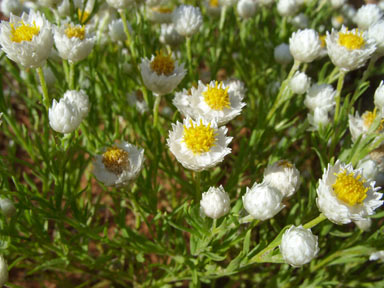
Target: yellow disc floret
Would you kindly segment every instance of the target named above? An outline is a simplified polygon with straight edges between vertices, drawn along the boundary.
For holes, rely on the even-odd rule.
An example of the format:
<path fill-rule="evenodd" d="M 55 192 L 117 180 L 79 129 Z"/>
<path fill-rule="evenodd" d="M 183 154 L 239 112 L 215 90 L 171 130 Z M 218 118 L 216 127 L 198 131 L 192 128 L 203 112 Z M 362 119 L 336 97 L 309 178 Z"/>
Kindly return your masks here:
<path fill-rule="evenodd" d="M 158 52 L 156 52 L 156 54 L 155 58 L 151 61 L 150 65 L 151 69 L 157 73 L 159 75 L 163 74 L 167 76 L 168 76 L 174 72 L 175 68 L 174 61 L 171 56 L 172 55 L 164 55 L 162 51 Z"/>
<path fill-rule="evenodd" d="M 78 9 L 78 18 L 81 24 L 84 24 L 88 19 L 90 15 L 91 14 L 85 11 L 80 10 L 82 9 Z"/>
<path fill-rule="evenodd" d="M 106 169 L 111 172 L 116 174 L 120 174 L 129 167 L 129 156 L 128 152 L 115 146 L 108 148 L 106 152 L 102 154 L 102 161 Z"/>
<path fill-rule="evenodd" d="M 229 86 L 225 89 L 222 88 L 223 83 L 221 81 L 219 86 L 217 80 L 214 87 L 211 87 L 208 83 L 207 88 L 208 89 L 201 94 L 204 96 L 205 101 L 210 108 L 216 110 L 222 110 L 225 108 L 229 108 L 230 106 L 229 96 L 228 92 Z"/>
<path fill-rule="evenodd" d="M 68 38 L 78 38 L 81 40 L 83 40 L 85 37 L 85 28 L 84 26 L 80 27 L 68 25 L 66 29 L 65 30 L 65 34 L 66 34 Z"/>
<path fill-rule="evenodd" d="M 33 37 L 39 34 L 40 30 L 40 27 L 36 26 L 35 20 L 32 25 L 27 25 L 22 21 L 18 23 L 22 25 L 20 25 L 16 28 L 15 28 L 13 23 L 10 24 L 11 28 L 11 41 L 19 43 L 23 41 L 28 41 L 28 42 L 32 41 Z"/>
<path fill-rule="evenodd" d="M 290 164 L 290 162 L 286 160 L 283 160 L 279 162 L 278 165 L 280 167 L 288 168 L 292 168 L 293 166 L 291 162 Z"/>
<path fill-rule="evenodd" d="M 215 8 L 219 7 L 219 0 L 210 0 L 209 3 L 210 7 L 217 7 Z"/>
<path fill-rule="evenodd" d="M 367 196 L 368 188 L 364 186 L 365 180 L 361 175 L 348 174 L 346 170 L 335 174 L 336 178 L 336 182 L 332 186 L 334 192 L 339 200 L 340 200 L 351 206 L 362 203 Z"/>
<path fill-rule="evenodd" d="M 373 111 L 369 111 L 365 112 L 362 116 L 363 122 L 365 127 L 370 128 L 370 127 L 373 123 L 377 116 L 377 111 L 376 107 Z M 384 126 L 384 120 L 383 118 L 380 122 L 380 124 L 377 130 L 379 131 L 383 130 Z"/>
<path fill-rule="evenodd" d="M 324 48 L 326 47 L 326 35 L 322 35 L 319 37 L 321 42 L 321 47 Z"/>
<path fill-rule="evenodd" d="M 339 44 L 345 47 L 349 50 L 353 50 L 360 49 L 364 46 L 365 42 L 364 38 L 362 37 L 362 33 L 359 33 L 357 29 L 356 28 L 356 33 L 350 32 L 347 30 L 344 34 L 343 32 L 339 32 L 339 38 L 338 40 Z"/>
<path fill-rule="evenodd" d="M 200 119 L 200 124 L 195 126 L 191 119 L 189 128 L 184 125 L 183 135 L 183 139 L 182 141 L 186 144 L 187 148 L 191 150 L 195 154 L 200 154 L 209 151 L 215 145 L 216 139 L 215 129 L 214 129 L 209 126 L 212 124 L 204 125 Z"/>

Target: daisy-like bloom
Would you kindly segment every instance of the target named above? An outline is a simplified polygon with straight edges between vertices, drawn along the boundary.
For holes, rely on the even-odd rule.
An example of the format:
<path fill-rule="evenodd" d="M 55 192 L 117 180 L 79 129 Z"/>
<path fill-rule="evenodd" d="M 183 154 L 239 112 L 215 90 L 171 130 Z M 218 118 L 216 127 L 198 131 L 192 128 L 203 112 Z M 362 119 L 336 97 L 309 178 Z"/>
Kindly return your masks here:
<path fill-rule="evenodd" d="M 244 19 L 246 19 L 254 16 L 256 12 L 257 8 L 257 3 L 253 0 L 239 0 L 239 1 L 237 4 L 237 12 L 240 17 Z"/>
<path fill-rule="evenodd" d="M 298 189 L 300 185 L 300 173 L 294 164 L 286 160 L 280 160 L 271 165 L 269 165 L 264 172 L 264 182 L 275 188 L 280 191 L 283 197 L 289 197 L 293 195 Z"/>
<path fill-rule="evenodd" d="M 23 6 L 21 2 L 18 0 L 3 0 L 2 2 L 1 0 L 1 5 L 0 7 L 1 11 L 5 16 L 10 17 L 11 14 L 18 15 L 20 15 L 23 10 Z"/>
<path fill-rule="evenodd" d="M 374 214 L 374 210 L 381 206 L 384 202 L 380 200 L 383 194 L 377 192 L 381 187 L 375 187 L 375 181 L 365 179 L 362 175 L 363 173 L 361 169 L 353 169 L 352 164 L 344 164 L 338 160 L 334 165 L 328 164 L 328 168 L 324 170 L 322 178 L 317 189 L 318 196 L 316 200 L 319 210 L 331 221 L 337 224 L 347 224 L 353 221 L 362 220 L 369 216 Z"/>
<path fill-rule="evenodd" d="M 0 198 L 0 209 L 3 215 L 7 217 L 9 217 L 13 215 L 16 211 L 16 209 L 13 203 L 10 199 L 4 198 Z"/>
<path fill-rule="evenodd" d="M 58 103 L 54 98 L 51 109 L 49 107 L 49 122 L 52 129 L 60 133 L 64 133 L 65 134 L 70 133 L 77 129 L 81 122 L 83 118 L 78 108 L 74 105 L 67 99 L 61 98 Z"/>
<path fill-rule="evenodd" d="M 289 45 L 285 43 L 283 43 L 275 47 L 274 52 L 274 57 L 276 62 L 283 65 L 286 65 L 292 62 L 293 58 L 290 52 Z"/>
<path fill-rule="evenodd" d="M 166 55 L 161 51 L 156 53 L 156 56 L 152 56 L 150 60 L 146 58 L 142 58 L 142 61 L 140 65 L 141 76 L 146 87 L 159 96 L 170 93 L 174 90 L 184 77 L 187 71 L 184 68 L 184 64 L 178 64 L 178 61 L 173 59 L 171 55 Z"/>
<path fill-rule="evenodd" d="M 125 9 L 134 4 L 135 4 L 135 0 L 106 0 L 108 4 L 112 7 L 116 9 L 121 10 Z"/>
<path fill-rule="evenodd" d="M 306 229 L 300 225 L 299 227 L 292 226 L 283 234 L 281 243 L 279 247 L 282 255 L 285 261 L 289 264 L 294 267 L 299 267 L 310 262 L 314 258 L 316 257 L 319 251 L 318 242 L 318 237 L 313 234 L 310 229 Z"/>
<path fill-rule="evenodd" d="M 200 80 L 196 89 L 191 90 L 191 96 L 184 94 L 176 94 L 174 102 L 175 106 L 178 107 L 181 112 L 186 113 L 185 115 L 190 117 L 196 120 L 201 117 L 209 122 L 214 120 L 220 126 L 228 122 L 240 114 L 242 109 L 247 104 L 241 102 L 244 96 L 244 94 L 234 89 L 236 85 L 226 85 L 222 82 L 212 81 L 205 86 Z"/>
<path fill-rule="evenodd" d="M 302 30 L 299 30 L 293 33 L 289 40 L 290 51 L 294 59 L 300 62 L 309 63 L 318 58 L 321 51 L 322 50 L 320 37 L 316 31 L 312 29 L 306 29 Z"/>
<path fill-rule="evenodd" d="M 367 32 L 368 38 L 372 39 L 375 41 L 377 49 L 376 50 L 374 54 L 378 56 L 383 56 L 384 54 L 384 21 L 382 20 L 370 26 Z"/>
<path fill-rule="evenodd" d="M 211 186 L 208 191 L 202 194 L 202 199 L 200 202 L 201 211 L 202 211 L 204 215 L 213 219 L 217 219 L 227 214 L 230 210 L 230 199 L 228 193 L 226 193 L 224 189 L 221 185 L 217 188 Z"/>
<path fill-rule="evenodd" d="M 374 96 L 374 102 L 375 106 L 380 110 L 382 114 L 384 111 L 384 81 L 381 81 L 380 85 L 379 86 L 376 90 Z"/>
<path fill-rule="evenodd" d="M 172 18 L 176 31 L 181 35 L 186 37 L 190 37 L 194 34 L 199 30 L 203 20 L 201 12 L 199 7 L 195 7 L 190 5 L 182 5 L 174 10 Z"/>
<path fill-rule="evenodd" d="M 61 58 L 73 63 L 79 62 L 87 57 L 90 53 L 94 45 L 95 41 L 95 37 L 91 35 L 86 31 L 86 27 L 79 25 L 74 25 L 70 23 L 64 23 L 61 27 L 57 27 L 54 31 L 54 35 L 55 45 Z"/>
<path fill-rule="evenodd" d="M 290 80 L 289 82 L 289 86 L 292 91 L 297 94 L 304 94 L 309 89 L 311 80 L 304 72 L 300 72 L 298 70 Z"/>
<path fill-rule="evenodd" d="M 309 114 L 308 112 L 308 121 L 311 126 L 309 129 L 311 131 L 316 131 L 320 129 L 320 127 L 324 127 L 328 125 L 330 122 L 330 115 L 329 117 L 330 110 L 326 108 L 316 107 L 312 112 L 311 110 Z"/>
<path fill-rule="evenodd" d="M 223 161 L 225 156 L 231 152 L 231 148 L 228 148 L 228 144 L 232 141 L 232 137 L 226 137 L 227 129 L 226 127 L 220 127 L 219 129 L 214 121 L 210 122 L 198 118 L 198 121 L 194 121 L 187 117 L 182 123 L 178 122 L 176 124 L 172 124 L 172 129 L 169 133 L 167 141 L 170 150 L 176 158 L 185 168 L 197 171 L 203 171 L 215 166 L 219 163 Z"/>
<path fill-rule="evenodd" d="M 269 219 L 273 217 L 278 213 L 286 206 L 282 204 L 283 195 L 278 191 L 279 190 L 264 182 L 260 184 L 255 183 L 250 190 L 247 186 L 246 194 L 242 198 L 244 208 L 254 219 L 263 221 Z"/>
<path fill-rule="evenodd" d="M 357 111 L 355 116 L 354 116 L 350 114 L 349 117 L 349 129 L 352 137 L 352 141 L 354 142 L 361 136 L 364 138 L 368 133 L 372 125 L 377 118 L 381 119 L 382 117 L 381 112 L 376 109 L 372 110 L 374 111 L 368 111 L 364 112 L 360 117 L 358 112 Z M 381 120 L 376 132 L 381 132 L 383 129 L 383 120 Z"/>
<path fill-rule="evenodd" d="M 334 65 L 338 67 L 345 72 L 354 70 L 362 67 L 375 51 L 376 49 L 375 41 L 367 37 L 366 32 L 363 33 L 358 31 L 357 29 L 349 30 L 343 26 L 339 32 L 332 29 L 332 33 L 327 32 L 326 41 L 328 53 L 329 56 Z"/>
<path fill-rule="evenodd" d="M 112 41 L 116 42 L 120 41 L 122 42 L 126 40 L 128 38 L 127 37 L 124 30 L 123 20 L 121 19 L 115 19 L 111 21 L 111 22 L 108 26 L 109 33 L 108 31 L 108 33 Z M 130 33 L 132 36 L 133 31 L 131 26 L 130 23 L 129 24 L 127 20 L 127 26 Z"/>
<path fill-rule="evenodd" d="M 159 39 L 161 43 L 174 47 L 178 45 L 184 41 L 184 37 L 179 34 L 176 30 L 174 24 L 162 24 L 161 27 L 160 35 Z"/>
<path fill-rule="evenodd" d="M 6 261 L 1 255 L 0 258 L 0 286 L 3 286 L 8 280 L 8 266 Z"/>
<path fill-rule="evenodd" d="M 222 7 L 220 4 L 219 0 L 205 0 L 204 3 L 204 5 L 206 9 L 208 15 L 213 16 L 219 16 L 221 12 Z"/>
<path fill-rule="evenodd" d="M 370 261 L 375 261 L 379 260 L 384 261 L 384 250 L 380 250 L 382 251 L 377 251 L 373 253 L 372 252 L 369 258 Z"/>
<path fill-rule="evenodd" d="M 105 148 L 103 154 L 95 156 L 94 167 L 93 173 L 98 180 L 108 186 L 114 186 L 118 187 L 125 186 L 131 181 L 137 178 L 138 175 L 142 168 L 144 160 L 144 150 L 126 142 L 122 142 L 111 147 Z"/>
<path fill-rule="evenodd" d="M 51 51 L 53 44 L 53 40 L 50 23 L 46 19 L 45 17 L 38 12 L 30 11 L 30 14 L 22 13 L 21 18 L 14 15 L 11 15 L 9 22 L 3 21 L 0 24 L 0 42 L 2 49 L 10 59 L 27 68 L 35 68 L 43 66 Z"/>
<path fill-rule="evenodd" d="M 279 0 L 277 4 L 277 9 L 278 13 L 282 16 L 291 16 L 295 15 L 298 11 L 299 9 L 299 5 L 296 0 Z"/>
<path fill-rule="evenodd" d="M 148 12 L 148 18 L 152 21 L 156 23 L 161 23 L 159 24 L 166 23 L 172 23 L 172 19 L 173 11 L 171 8 L 167 7 L 154 7 L 152 8 L 147 10 Z"/>
<path fill-rule="evenodd" d="M 86 94 L 84 90 L 77 91 L 75 90 L 67 90 L 64 95 L 64 99 L 65 99 L 75 107 L 77 108 L 81 117 L 84 118 L 88 115 L 90 107 L 89 98 L 87 94 Z"/>
<path fill-rule="evenodd" d="M 354 222 L 359 229 L 365 232 L 369 231 L 371 227 L 372 223 L 372 222 L 371 218 L 365 218 L 364 220 L 354 221 Z"/>
<path fill-rule="evenodd" d="M 378 6 L 374 4 L 367 4 L 369 5 L 364 5 L 360 8 L 358 9 L 356 14 L 354 18 L 354 21 L 357 25 L 359 29 L 366 30 L 372 25 L 379 21 L 383 16 L 382 12 Z"/>
<path fill-rule="evenodd" d="M 336 105 L 335 98 L 336 92 L 331 85 L 325 84 L 318 84 L 316 83 L 311 86 L 306 95 L 306 97 L 304 101 L 304 105 L 309 109 L 313 111 L 317 108 L 321 108 L 325 109 L 330 110 Z"/>

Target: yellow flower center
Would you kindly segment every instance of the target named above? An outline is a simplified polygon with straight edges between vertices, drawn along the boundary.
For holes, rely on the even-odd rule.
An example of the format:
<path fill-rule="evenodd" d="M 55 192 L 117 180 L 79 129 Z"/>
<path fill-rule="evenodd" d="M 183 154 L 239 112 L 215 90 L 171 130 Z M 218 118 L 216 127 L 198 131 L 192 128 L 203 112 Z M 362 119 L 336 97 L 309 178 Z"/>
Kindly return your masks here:
<path fill-rule="evenodd" d="M 292 168 L 294 166 L 287 160 L 283 160 L 279 162 L 278 165 L 280 167 L 288 168 Z"/>
<path fill-rule="evenodd" d="M 164 55 L 162 51 L 158 52 L 156 52 L 156 56 L 152 61 L 150 64 L 151 69 L 157 73 L 159 75 L 163 74 L 167 76 L 173 73 L 173 72 L 175 68 L 174 61 L 171 56 L 172 55 Z"/>
<path fill-rule="evenodd" d="M 325 38 L 326 40 L 326 35 L 322 35 L 319 37 L 321 42 L 321 47 L 324 48 L 326 47 L 326 42 Z"/>
<path fill-rule="evenodd" d="M 108 148 L 106 152 L 102 154 L 102 161 L 106 169 L 111 172 L 116 174 L 120 174 L 130 166 L 128 166 L 129 162 L 129 156 L 127 151 L 121 149 L 114 146 L 112 147 Z"/>
<path fill-rule="evenodd" d="M 214 87 L 211 87 L 208 83 L 207 87 L 207 91 L 203 92 L 204 99 L 207 104 L 211 109 L 218 110 L 222 110 L 225 108 L 229 108 L 230 106 L 229 96 L 228 92 L 229 86 L 225 89 L 222 88 L 223 83 L 221 81 L 219 86 L 217 80 Z"/>
<path fill-rule="evenodd" d="M 190 150 L 195 154 L 200 154 L 209 151 L 215 145 L 216 137 L 215 139 L 216 134 L 214 129 L 210 127 L 210 122 L 207 126 L 202 123 L 202 120 L 200 120 L 200 125 L 194 126 L 192 119 L 190 122 L 191 126 L 188 128 L 184 124 L 183 137 L 183 141 Z"/>
<path fill-rule="evenodd" d="M 377 110 L 376 107 L 373 111 L 369 111 L 365 112 L 362 116 L 363 120 L 363 123 L 365 127 L 370 128 L 377 116 Z M 383 118 L 380 122 L 380 124 L 377 130 L 379 131 L 383 130 L 384 126 L 384 120 Z"/>
<path fill-rule="evenodd" d="M 85 26 L 79 27 L 68 25 L 68 26 L 65 30 L 65 34 L 66 34 L 68 38 L 78 38 L 81 40 L 83 40 L 85 37 Z"/>
<path fill-rule="evenodd" d="M 84 24 L 88 19 L 90 15 L 91 14 L 85 11 L 80 10 L 82 9 L 78 9 L 77 14 L 78 12 L 78 18 L 81 24 Z"/>
<path fill-rule="evenodd" d="M 347 174 L 346 170 L 335 174 L 336 178 L 336 182 L 332 186 L 334 192 L 339 200 L 340 200 L 351 206 L 362 203 L 366 197 L 369 189 L 364 186 L 366 180 L 360 175 L 355 176 L 354 174 Z"/>
<path fill-rule="evenodd" d="M 363 47 L 365 43 L 364 39 L 361 32 L 360 34 L 356 28 L 356 34 L 346 31 L 345 33 L 339 32 L 339 38 L 338 40 L 339 44 L 345 47 L 349 50 L 354 50 L 359 49 Z"/>
<path fill-rule="evenodd" d="M 28 41 L 28 42 L 32 41 L 33 37 L 39 34 L 40 30 L 40 27 L 36 26 L 36 24 L 34 20 L 33 25 L 27 25 L 22 21 L 18 24 L 22 24 L 16 28 L 15 28 L 13 23 L 10 23 L 11 29 L 11 41 L 19 43 L 23 41 Z"/>
<path fill-rule="evenodd" d="M 219 1 L 217 0 L 210 0 L 209 3 L 210 6 L 213 7 L 219 7 Z"/>

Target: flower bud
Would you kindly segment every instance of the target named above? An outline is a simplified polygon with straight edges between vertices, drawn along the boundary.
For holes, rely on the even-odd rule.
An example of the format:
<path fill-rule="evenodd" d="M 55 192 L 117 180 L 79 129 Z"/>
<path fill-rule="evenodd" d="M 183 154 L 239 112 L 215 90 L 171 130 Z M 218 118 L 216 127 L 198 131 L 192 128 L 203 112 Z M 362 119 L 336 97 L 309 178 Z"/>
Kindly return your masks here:
<path fill-rule="evenodd" d="M 84 118 L 88 115 L 90 107 L 89 99 L 87 94 L 82 90 L 78 91 L 74 90 L 67 90 L 64 95 L 64 99 L 68 100 L 73 106 L 77 108 L 82 118 Z"/>
<path fill-rule="evenodd" d="M 190 37 L 194 34 L 199 30 L 203 20 L 200 8 L 189 5 L 182 5 L 174 10 L 172 19 L 175 26 L 176 31 L 181 35 L 186 37 Z"/>
<path fill-rule="evenodd" d="M 200 201 L 201 211 L 208 217 L 215 219 L 217 219 L 227 214 L 230 210 L 230 199 L 228 195 L 222 186 L 218 187 L 220 188 L 210 187 L 208 191 L 202 194 L 202 200 Z"/>
<path fill-rule="evenodd" d="M 292 91 L 297 94 L 304 94 L 309 88 L 311 79 L 303 72 L 301 72 L 297 71 L 291 79 L 289 83 L 289 86 Z"/>
<path fill-rule="evenodd" d="M 286 262 L 287 263 L 294 267 L 299 267 L 311 261 L 317 255 L 319 250 L 317 236 L 313 235 L 310 229 L 305 229 L 301 225 L 297 227 L 292 226 L 283 234 L 282 239 L 280 246 L 280 250 L 283 257 Z"/>
<path fill-rule="evenodd" d="M 311 29 L 305 29 L 303 30 L 299 30 L 293 33 L 289 40 L 290 51 L 294 59 L 301 62 L 305 63 L 309 63 L 318 58 L 322 49 L 321 45 L 321 41 L 318 34 L 315 30 Z"/>
<path fill-rule="evenodd" d="M 256 12 L 257 4 L 254 0 L 239 0 L 238 4 L 237 5 L 237 11 L 240 17 L 246 19 L 254 16 Z"/>
<path fill-rule="evenodd" d="M 66 99 L 62 98 L 59 102 L 53 100 L 52 106 L 49 110 L 49 122 L 52 129 L 60 133 L 70 133 L 77 129 L 80 124 L 82 120 L 82 117 L 77 107 L 76 107 Z"/>

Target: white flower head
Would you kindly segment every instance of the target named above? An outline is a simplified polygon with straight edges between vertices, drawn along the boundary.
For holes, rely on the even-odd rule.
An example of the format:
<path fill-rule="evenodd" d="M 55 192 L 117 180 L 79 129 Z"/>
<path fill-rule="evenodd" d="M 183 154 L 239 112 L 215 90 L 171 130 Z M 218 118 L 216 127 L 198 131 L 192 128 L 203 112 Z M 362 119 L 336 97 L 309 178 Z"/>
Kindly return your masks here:
<path fill-rule="evenodd" d="M 240 114 L 242 109 L 245 105 L 245 103 L 241 101 L 244 95 L 241 91 L 237 91 L 235 85 L 225 84 L 222 82 L 212 81 L 205 86 L 200 80 L 196 89 L 191 90 L 191 97 L 184 93 L 175 95 L 174 105 L 180 108 L 180 112 L 186 112 L 186 116 L 188 116 L 195 120 L 201 117 L 209 122 L 214 120 L 219 126 L 225 124 Z"/>
<path fill-rule="evenodd" d="M 174 24 L 162 24 L 161 27 L 160 35 L 159 39 L 161 43 L 166 44 L 172 46 L 176 46 L 183 42 L 184 41 L 184 37 L 179 34 L 176 30 Z"/>
<path fill-rule="evenodd" d="M 84 90 L 77 91 L 75 90 L 67 90 L 64 95 L 64 99 L 65 99 L 75 107 L 77 108 L 79 112 L 81 117 L 84 118 L 88 115 L 90 107 L 89 98 L 87 94 L 86 94 Z"/>
<path fill-rule="evenodd" d="M 367 217 L 369 218 L 366 218 L 362 220 L 354 221 L 354 222 L 359 229 L 366 232 L 370 230 L 372 223 L 372 222 L 371 218 Z"/>
<path fill-rule="evenodd" d="M 332 7 L 336 9 L 341 7 L 345 4 L 346 0 L 330 0 L 330 2 L 332 6 Z"/>
<path fill-rule="evenodd" d="M 0 209 L 3 215 L 7 217 L 9 217 L 13 215 L 16 211 L 16 209 L 13 202 L 9 199 L 0 197 Z"/>
<path fill-rule="evenodd" d="M 114 19 L 109 23 L 108 28 L 108 33 L 112 41 L 116 42 L 120 41 L 122 42 L 126 40 L 127 38 L 126 33 L 125 35 L 124 27 L 122 19 Z M 132 36 L 133 31 L 131 26 L 129 22 L 127 20 L 127 25 L 128 29 Z"/>
<path fill-rule="evenodd" d="M 294 164 L 286 160 L 280 160 L 271 165 L 268 165 L 264 172 L 264 178 L 263 182 L 264 182 L 275 188 L 280 191 L 283 197 L 289 197 L 293 195 L 298 189 L 300 185 L 300 173 Z"/>
<path fill-rule="evenodd" d="M 8 266 L 6 261 L 1 255 L 0 258 L 0 286 L 3 286 L 8 280 Z"/>
<path fill-rule="evenodd" d="M 368 156 L 358 162 L 357 167 L 357 169 L 362 169 L 362 174 L 365 179 L 368 179 L 375 180 L 375 179 L 379 172 L 379 167 L 377 163 Z"/>
<path fill-rule="evenodd" d="M 344 25 L 340 31 L 332 30 L 332 33 L 327 32 L 326 41 L 327 48 L 329 56 L 334 65 L 338 67 L 345 72 L 354 70 L 362 67 L 375 51 L 376 49 L 375 40 L 368 38 L 366 32 L 360 32 L 356 29 L 348 30 Z"/>
<path fill-rule="evenodd" d="M 374 103 L 377 108 L 384 114 L 384 81 L 381 81 L 379 86 L 376 90 L 374 96 Z"/>
<path fill-rule="evenodd" d="M 127 8 L 135 4 L 135 0 L 106 0 L 108 4 L 112 7 L 116 9 L 118 9 L 122 10 Z"/>
<path fill-rule="evenodd" d="M 219 163 L 223 161 L 225 156 L 231 152 L 231 148 L 228 148 L 228 144 L 232 141 L 232 137 L 226 137 L 227 129 L 225 126 L 218 128 L 215 122 L 209 122 L 200 118 L 196 122 L 187 117 L 182 123 L 178 122 L 176 124 L 172 124 L 172 129 L 169 133 L 167 141 L 170 150 L 176 158 L 185 168 L 197 171 L 203 171 L 215 166 Z"/>
<path fill-rule="evenodd" d="M 371 253 L 371 254 L 369 258 L 370 261 L 375 261 L 379 260 L 384 261 L 384 250 L 380 250 L 382 251 L 378 251 Z"/>
<path fill-rule="evenodd" d="M 90 34 L 84 26 L 71 24 L 72 23 L 63 23 L 60 27 L 56 27 L 54 31 L 54 35 L 55 45 L 61 58 L 62 58 L 71 62 L 74 63 L 78 62 L 86 58 L 91 52 L 95 42 L 95 37 Z"/>
<path fill-rule="evenodd" d="M 375 187 L 375 182 L 369 179 L 365 179 L 362 175 L 363 173 L 361 169 L 353 169 L 352 165 L 343 163 L 338 160 L 334 165 L 328 164 L 328 168 L 324 170 L 323 176 L 319 181 L 319 185 L 317 189 L 317 197 L 316 201 L 319 209 L 329 220 L 337 224 L 346 224 L 352 221 L 362 220 L 369 216 L 374 214 L 374 210 L 381 206 L 384 202 L 380 200 L 383 194 L 377 192 L 381 187 Z"/>
<path fill-rule="evenodd" d="M 43 15 L 38 12 L 32 11 L 31 10 L 29 14 L 23 13 L 20 18 L 12 14 L 9 22 L 3 21 L 0 24 L 0 44 L 7 57 L 23 66 L 27 68 L 35 68 L 43 66 L 51 51 L 53 44 L 53 39 L 50 24 Z"/>
<path fill-rule="evenodd" d="M 380 56 L 384 55 L 384 21 L 382 20 L 381 20 L 376 23 L 370 26 L 367 32 L 368 38 L 372 39 L 375 41 L 377 48 L 374 54 Z"/>
<path fill-rule="evenodd" d="M 122 142 L 111 147 L 105 148 L 103 154 L 95 156 L 94 167 L 93 173 L 98 180 L 108 186 L 114 186 L 118 187 L 125 186 L 131 181 L 137 178 L 142 168 L 144 160 L 144 150 L 126 142 Z"/>
<path fill-rule="evenodd" d="M 54 98 L 51 109 L 49 107 L 49 122 L 52 129 L 60 133 L 70 133 L 77 129 L 80 124 L 82 120 L 82 116 L 78 108 L 66 99 L 62 97 L 58 103 Z"/>
<path fill-rule="evenodd" d="M 243 205 L 246 211 L 255 219 L 264 221 L 273 217 L 278 213 L 285 207 L 282 203 L 283 195 L 275 188 L 268 184 L 264 182 L 260 184 L 255 183 L 250 190 L 247 186 L 246 194 L 242 197 Z"/>
<path fill-rule="evenodd" d="M 318 237 L 313 234 L 310 229 L 306 229 L 300 225 L 299 227 L 292 226 L 283 234 L 280 246 L 280 250 L 283 257 L 286 262 L 287 263 L 294 267 L 299 267 L 310 262 L 314 258 L 316 257 L 319 251 L 318 242 Z"/>
<path fill-rule="evenodd" d="M 300 7 L 296 0 L 279 0 L 277 4 L 277 9 L 278 13 L 282 16 L 291 16 L 295 15 L 298 11 Z"/>
<path fill-rule="evenodd" d="M 376 109 L 372 110 L 374 111 L 368 111 L 364 112 L 360 117 L 358 112 L 356 112 L 355 116 L 354 116 L 350 114 L 349 117 L 349 129 L 352 137 L 352 141 L 355 142 L 361 135 L 363 139 L 364 138 L 365 138 L 369 131 L 372 125 L 377 118 L 382 118 L 382 116 L 381 112 Z M 381 132 L 383 130 L 382 123 L 381 121 L 379 128 L 378 126 L 377 132 Z"/>
<path fill-rule="evenodd" d="M 300 72 L 298 70 L 290 80 L 289 82 L 289 86 L 292 91 L 297 94 L 304 94 L 309 89 L 311 80 L 305 73 L 306 72 Z"/>
<path fill-rule="evenodd" d="M 302 29 L 304 29 L 308 27 L 309 25 L 309 21 L 308 16 L 303 13 L 299 13 L 299 14 L 293 17 L 290 22 L 296 27 Z"/>
<path fill-rule="evenodd" d="M 164 24 L 167 23 L 172 23 L 173 12 L 171 8 L 167 7 L 151 7 L 153 8 L 147 10 L 148 15 L 148 19 L 156 23 Z"/>
<path fill-rule="evenodd" d="M 276 62 L 283 65 L 286 65 L 292 62 L 293 58 L 290 51 L 289 45 L 285 43 L 283 43 L 275 47 L 274 52 L 274 57 Z"/>
<path fill-rule="evenodd" d="M 217 188 L 215 187 L 210 187 L 208 191 L 202 194 L 202 199 L 200 202 L 201 211 L 202 211 L 204 215 L 213 219 L 217 219 L 227 214 L 230 210 L 230 199 L 228 193 L 225 192 L 224 188 L 221 186 Z"/>
<path fill-rule="evenodd" d="M 303 30 L 299 30 L 293 33 L 289 40 L 290 51 L 294 59 L 301 62 L 305 63 L 309 63 L 318 58 L 322 49 L 320 37 L 316 31 L 312 29 L 305 29 Z"/>
<path fill-rule="evenodd" d="M 254 16 L 255 14 L 257 9 L 257 5 L 256 1 L 252 0 L 239 0 L 239 2 L 237 4 L 237 12 L 241 18 L 242 18 L 246 19 Z"/>
<path fill-rule="evenodd" d="M 335 98 L 336 92 L 331 85 L 327 84 L 318 84 L 316 83 L 311 86 L 306 95 L 306 97 L 304 101 L 304 105 L 309 109 L 313 111 L 317 108 L 321 108 L 325 109 L 329 111 L 330 110 L 336 105 Z"/>
<path fill-rule="evenodd" d="M 377 5 L 373 4 L 366 4 L 368 5 L 364 5 L 358 9 L 356 14 L 354 18 L 354 21 L 360 29 L 365 30 L 366 30 L 372 25 L 379 21 L 382 18 L 383 14 L 379 7 Z"/>
<path fill-rule="evenodd" d="M 316 131 L 320 129 L 320 127 L 324 127 L 330 123 L 329 110 L 329 109 L 321 107 L 316 107 L 314 110 L 308 113 L 308 121 L 311 126 L 309 130 L 312 131 Z"/>
<path fill-rule="evenodd" d="M 1 11 L 5 16 L 10 17 L 11 14 L 17 15 L 17 16 L 21 14 L 23 10 L 23 6 L 21 2 L 18 0 L 3 0 L 1 1 L 1 5 L 0 7 Z"/>
<path fill-rule="evenodd" d="M 173 15 L 173 22 L 175 26 L 176 31 L 181 35 L 186 37 L 190 37 L 194 34 L 199 30 L 203 20 L 201 12 L 199 7 L 195 7 L 190 5 L 182 5 L 174 10 Z"/>

